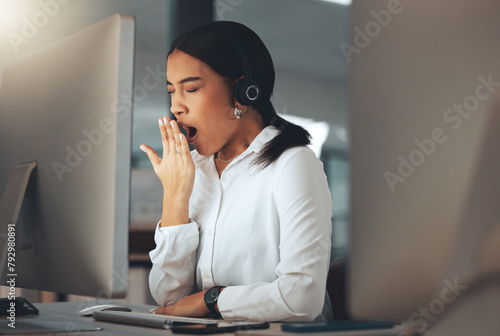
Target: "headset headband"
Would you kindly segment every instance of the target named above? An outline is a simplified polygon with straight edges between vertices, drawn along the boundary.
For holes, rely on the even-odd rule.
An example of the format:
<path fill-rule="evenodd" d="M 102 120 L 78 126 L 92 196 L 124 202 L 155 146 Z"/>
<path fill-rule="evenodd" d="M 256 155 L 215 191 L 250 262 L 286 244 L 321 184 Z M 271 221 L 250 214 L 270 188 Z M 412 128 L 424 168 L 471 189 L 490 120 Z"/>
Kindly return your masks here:
<path fill-rule="evenodd" d="M 246 106 L 251 105 L 257 104 L 261 99 L 261 89 L 258 83 L 254 79 L 252 75 L 250 62 L 243 48 L 237 39 L 235 38 L 227 31 L 222 27 L 219 26 L 221 30 L 231 39 L 239 54 L 244 68 L 244 73 L 245 77 L 239 80 L 235 85 L 235 97 L 237 101 L 241 104 Z"/>

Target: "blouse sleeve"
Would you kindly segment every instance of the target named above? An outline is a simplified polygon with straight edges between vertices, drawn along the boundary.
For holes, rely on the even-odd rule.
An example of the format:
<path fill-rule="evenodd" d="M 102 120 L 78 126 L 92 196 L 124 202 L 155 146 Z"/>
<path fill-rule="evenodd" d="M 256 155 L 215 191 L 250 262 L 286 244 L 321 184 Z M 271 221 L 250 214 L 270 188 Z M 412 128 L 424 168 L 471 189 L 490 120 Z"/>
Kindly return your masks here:
<path fill-rule="evenodd" d="M 295 148 L 284 153 L 284 161 L 280 158 L 277 177 L 275 184 L 276 203 L 280 224 L 280 261 L 275 270 L 278 279 L 270 283 L 259 283 L 247 286 L 230 286 L 221 292 L 218 302 L 218 308 L 225 319 L 234 320 L 238 319 L 276 321 L 311 321 L 321 314 L 325 299 L 326 281 L 329 268 L 332 226 L 332 207 L 331 196 L 321 162 L 315 156 L 313 152 L 306 148 Z"/>
<path fill-rule="evenodd" d="M 163 306 L 174 303 L 190 293 L 194 285 L 195 279 L 196 253 L 199 243 L 199 229 L 197 222 L 168 227 L 156 227 L 154 239 L 157 247 L 149 253 L 152 264 L 152 268 L 149 277 L 149 284 L 152 296 L 160 306 Z"/>

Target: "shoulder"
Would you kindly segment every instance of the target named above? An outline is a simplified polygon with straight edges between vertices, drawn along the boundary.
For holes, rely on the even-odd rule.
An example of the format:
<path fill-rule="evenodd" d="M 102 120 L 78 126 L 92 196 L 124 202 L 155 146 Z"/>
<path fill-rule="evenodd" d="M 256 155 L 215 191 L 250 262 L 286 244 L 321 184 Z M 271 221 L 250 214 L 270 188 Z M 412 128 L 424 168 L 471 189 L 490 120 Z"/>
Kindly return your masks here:
<path fill-rule="evenodd" d="M 297 187 L 301 186 L 306 189 L 313 188 L 322 188 L 328 185 L 327 179 L 322 162 L 317 158 L 313 150 L 306 146 L 300 146 L 288 149 L 272 164 L 276 164 L 275 170 L 276 183 L 286 188 L 285 185 L 293 185 Z"/>
<path fill-rule="evenodd" d="M 300 146 L 286 149 L 282 154 L 276 161 L 276 165 L 281 169 L 292 168 L 291 166 L 306 167 L 312 167 L 314 166 L 320 169 L 323 169 L 323 164 L 316 156 L 312 149 L 307 146 Z"/>

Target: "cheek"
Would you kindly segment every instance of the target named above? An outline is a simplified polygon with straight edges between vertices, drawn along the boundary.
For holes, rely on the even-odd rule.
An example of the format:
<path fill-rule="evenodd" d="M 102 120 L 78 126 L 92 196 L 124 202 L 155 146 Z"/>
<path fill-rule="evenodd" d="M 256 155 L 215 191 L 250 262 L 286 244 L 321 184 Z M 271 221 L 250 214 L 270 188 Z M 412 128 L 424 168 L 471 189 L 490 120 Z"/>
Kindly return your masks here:
<path fill-rule="evenodd" d="M 212 87 L 207 87 L 203 93 L 202 97 L 200 97 L 204 104 L 211 107 L 215 110 L 221 112 L 233 107 L 233 99 L 232 95 L 229 91 L 229 87 L 222 85 L 216 85 Z"/>
<path fill-rule="evenodd" d="M 227 122 L 231 120 L 231 115 L 233 108 L 225 102 L 224 96 L 219 97 L 215 96 L 206 96 L 199 99 L 191 105 L 191 111 L 196 113 L 196 119 L 200 122 L 199 127 L 207 128 L 212 131 L 218 130 L 219 131 L 223 131 L 226 126 L 224 126 Z"/>

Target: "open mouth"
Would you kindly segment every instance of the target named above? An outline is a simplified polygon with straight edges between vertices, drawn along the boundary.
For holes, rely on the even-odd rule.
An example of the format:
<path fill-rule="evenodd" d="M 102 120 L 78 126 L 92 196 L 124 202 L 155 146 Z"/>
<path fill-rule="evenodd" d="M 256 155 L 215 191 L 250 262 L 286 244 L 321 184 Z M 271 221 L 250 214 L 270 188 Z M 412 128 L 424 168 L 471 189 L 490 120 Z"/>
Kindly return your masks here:
<path fill-rule="evenodd" d="M 184 127 L 187 133 L 186 137 L 188 142 L 191 143 L 195 140 L 197 133 L 197 129 L 194 127 L 187 126 L 189 127 Z"/>

